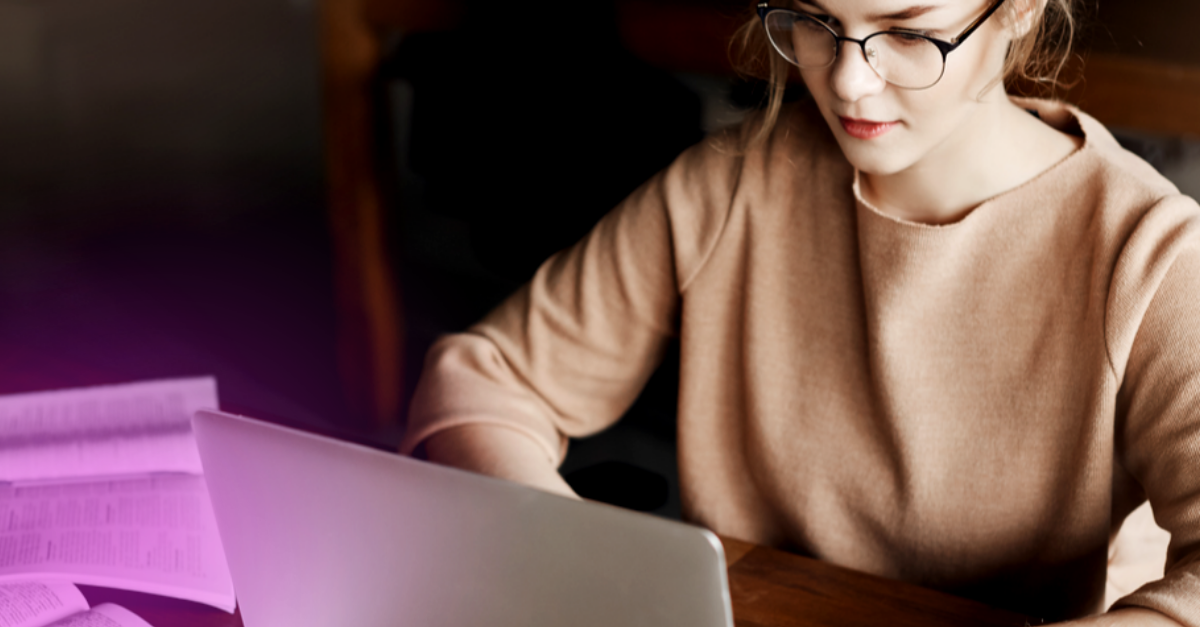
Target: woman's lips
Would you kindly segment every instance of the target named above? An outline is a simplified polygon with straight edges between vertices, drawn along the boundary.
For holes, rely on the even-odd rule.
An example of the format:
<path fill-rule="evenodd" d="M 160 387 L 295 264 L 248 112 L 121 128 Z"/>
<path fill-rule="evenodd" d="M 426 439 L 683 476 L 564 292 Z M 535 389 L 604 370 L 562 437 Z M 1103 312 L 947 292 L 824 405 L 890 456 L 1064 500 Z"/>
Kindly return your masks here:
<path fill-rule="evenodd" d="M 872 139 L 881 136 L 885 134 L 898 124 L 898 122 L 878 122 L 867 120 L 861 120 L 839 116 L 839 120 L 846 133 L 853 137 L 860 139 Z"/>

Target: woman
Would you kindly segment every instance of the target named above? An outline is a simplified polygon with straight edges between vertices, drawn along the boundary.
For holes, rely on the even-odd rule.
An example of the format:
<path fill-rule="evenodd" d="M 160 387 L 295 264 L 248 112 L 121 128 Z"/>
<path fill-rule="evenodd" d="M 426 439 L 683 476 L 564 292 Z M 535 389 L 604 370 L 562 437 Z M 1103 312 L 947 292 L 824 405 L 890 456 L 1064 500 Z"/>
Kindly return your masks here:
<path fill-rule="evenodd" d="M 1147 498 L 1172 539 L 1166 576 L 1080 624 L 1200 626 L 1200 310 L 1200 207 L 1116 143 L 1097 121 L 1061 103 L 1009 98 L 1002 80 L 1066 55 L 1071 0 L 969 0 L 928 4 L 905 0 L 797 0 L 785 6 L 761 5 L 747 40 L 770 35 L 774 95 L 766 114 L 689 150 L 599 223 L 586 239 L 543 264 L 534 279 L 469 332 L 445 338 L 432 348 L 414 403 L 404 451 L 423 446 L 430 459 L 570 494 L 556 470 L 568 440 L 610 426 L 633 400 L 673 335 L 681 345 L 678 439 L 681 494 L 686 517 L 725 535 L 802 552 L 845 566 L 917 583 L 1054 620 L 1080 618 L 1100 610 L 1108 542 L 1126 515 Z M 812 96 L 810 103 L 780 108 L 778 100 L 788 65 L 792 63 Z"/>

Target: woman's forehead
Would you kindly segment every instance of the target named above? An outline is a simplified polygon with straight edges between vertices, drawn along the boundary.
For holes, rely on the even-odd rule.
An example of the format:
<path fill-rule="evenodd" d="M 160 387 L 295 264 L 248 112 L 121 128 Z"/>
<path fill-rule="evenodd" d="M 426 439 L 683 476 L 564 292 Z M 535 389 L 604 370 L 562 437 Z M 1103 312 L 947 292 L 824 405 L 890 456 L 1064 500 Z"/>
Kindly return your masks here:
<path fill-rule="evenodd" d="M 817 8 L 829 13 L 849 16 L 869 21 L 901 21 L 929 15 L 950 14 L 959 9 L 969 10 L 975 3 L 969 0 L 794 0 L 799 4 Z"/>

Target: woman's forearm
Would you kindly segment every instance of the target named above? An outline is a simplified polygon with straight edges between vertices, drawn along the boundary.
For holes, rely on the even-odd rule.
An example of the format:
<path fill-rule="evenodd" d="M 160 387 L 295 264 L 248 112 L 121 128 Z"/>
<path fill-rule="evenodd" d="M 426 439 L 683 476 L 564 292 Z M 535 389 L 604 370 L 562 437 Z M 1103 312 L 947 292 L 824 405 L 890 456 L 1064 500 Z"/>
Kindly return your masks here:
<path fill-rule="evenodd" d="M 440 464 L 529 485 L 550 492 L 572 497 L 579 498 L 560 475 L 541 447 L 527 436 L 515 430 L 488 424 L 471 424 L 441 431 L 429 437 L 424 443 L 429 460 Z"/>
<path fill-rule="evenodd" d="M 1062 627 L 1182 627 L 1181 624 L 1161 613 L 1146 609 L 1132 607 L 1108 612 L 1083 619 L 1061 623 Z"/>

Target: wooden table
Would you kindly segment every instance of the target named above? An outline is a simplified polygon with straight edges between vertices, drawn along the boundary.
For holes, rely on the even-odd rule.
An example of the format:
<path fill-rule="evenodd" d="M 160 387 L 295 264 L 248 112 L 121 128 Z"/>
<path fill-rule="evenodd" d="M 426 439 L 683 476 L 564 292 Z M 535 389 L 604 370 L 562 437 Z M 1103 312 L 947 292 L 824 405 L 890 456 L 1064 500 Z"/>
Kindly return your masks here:
<path fill-rule="evenodd" d="M 723 538 L 736 627 L 886 626 L 891 627 L 1023 627 L 1040 621 L 1030 621 L 1024 616 L 920 587 L 860 573 L 829 564 L 734 539 Z M 243 627 L 240 614 L 231 615 L 199 604 L 103 588 L 81 587 L 90 603 L 115 602 L 139 614 L 155 627 Z"/>
<path fill-rule="evenodd" d="M 1042 623 L 1017 613 L 997 609 L 975 602 L 917 586 L 861 573 L 823 562 L 728 538 L 721 538 L 725 548 L 735 623 L 737 627 L 810 627 L 827 626 L 850 627 L 862 626 L 913 627 L 1023 627 Z"/>

